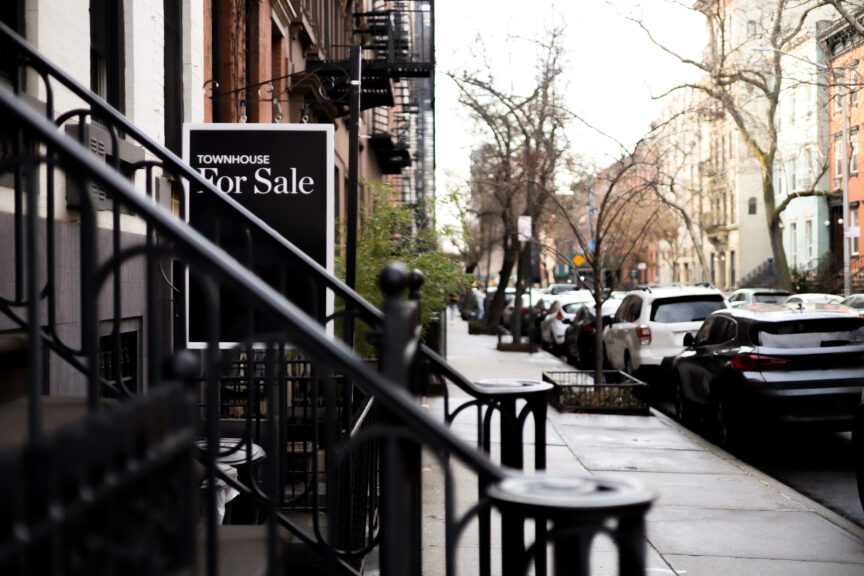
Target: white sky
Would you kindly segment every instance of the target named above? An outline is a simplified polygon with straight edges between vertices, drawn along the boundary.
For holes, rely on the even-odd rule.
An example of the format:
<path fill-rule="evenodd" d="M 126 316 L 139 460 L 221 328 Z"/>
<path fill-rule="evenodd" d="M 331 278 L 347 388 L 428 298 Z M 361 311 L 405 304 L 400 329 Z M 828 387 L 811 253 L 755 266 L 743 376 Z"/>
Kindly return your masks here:
<path fill-rule="evenodd" d="M 512 85 L 520 94 L 527 91 L 534 76 L 531 48 L 527 41 L 512 38 L 542 36 L 544 24 L 552 19 L 564 21 L 568 64 L 567 82 L 569 108 L 603 131 L 629 146 L 645 133 L 664 103 L 651 99 L 685 79 L 694 77 L 694 69 L 683 65 L 651 44 L 640 29 L 620 16 L 620 12 L 640 10 L 656 38 L 696 60 L 705 44 L 703 19 L 681 4 L 692 4 L 687 0 L 560 0 L 556 3 L 550 0 L 436 0 L 435 5 L 436 49 L 436 176 L 439 192 L 460 188 L 468 174 L 470 153 L 478 142 L 475 128 L 458 100 L 458 90 L 445 73 L 462 71 L 471 61 L 471 47 L 478 34 L 482 37 L 498 86 Z M 572 141 L 576 152 L 595 158 L 598 151 L 612 155 L 618 150 L 613 142 L 577 125 Z M 527 80 L 529 84 L 521 91 L 518 84 Z"/>

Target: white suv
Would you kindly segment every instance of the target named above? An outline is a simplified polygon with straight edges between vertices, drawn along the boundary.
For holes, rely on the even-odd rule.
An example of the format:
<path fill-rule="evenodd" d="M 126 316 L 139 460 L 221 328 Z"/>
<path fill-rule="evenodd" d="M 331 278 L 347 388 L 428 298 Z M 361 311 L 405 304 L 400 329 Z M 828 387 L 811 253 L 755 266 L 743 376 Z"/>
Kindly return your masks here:
<path fill-rule="evenodd" d="M 676 286 L 672 287 L 645 287 L 628 292 L 603 335 L 604 356 L 612 368 L 623 371 L 647 381 L 670 369 L 673 358 L 683 350 L 684 334 L 695 333 L 709 314 L 717 309 L 728 308 L 728 304 L 722 292 L 710 286 Z"/>

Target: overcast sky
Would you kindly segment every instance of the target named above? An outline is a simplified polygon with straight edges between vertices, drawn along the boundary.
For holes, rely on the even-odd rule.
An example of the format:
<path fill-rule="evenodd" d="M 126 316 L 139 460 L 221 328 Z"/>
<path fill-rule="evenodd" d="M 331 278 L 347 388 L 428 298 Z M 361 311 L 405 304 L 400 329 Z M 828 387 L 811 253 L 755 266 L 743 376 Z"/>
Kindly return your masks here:
<path fill-rule="evenodd" d="M 529 38 L 540 35 L 551 19 L 564 21 L 567 58 L 568 107 L 603 131 L 629 146 L 647 131 L 648 125 L 657 115 L 663 103 L 651 100 L 685 78 L 693 78 L 694 72 L 653 46 L 641 30 L 621 17 L 620 12 L 635 10 L 642 14 L 657 38 L 696 58 L 705 44 L 703 20 L 676 0 L 558 0 L 536 0 L 528 4 L 522 0 L 437 0 L 435 4 L 436 48 L 436 129 L 437 187 L 451 190 L 467 177 L 470 153 L 477 143 L 475 129 L 458 100 L 458 92 L 445 73 L 462 71 L 471 60 L 472 45 L 479 34 L 482 38 L 499 86 L 511 85 L 521 94 L 530 89 L 534 71 L 528 42 L 515 37 Z M 576 151 L 586 155 L 613 154 L 616 150 L 614 143 L 583 127 L 577 127 L 574 140 Z"/>

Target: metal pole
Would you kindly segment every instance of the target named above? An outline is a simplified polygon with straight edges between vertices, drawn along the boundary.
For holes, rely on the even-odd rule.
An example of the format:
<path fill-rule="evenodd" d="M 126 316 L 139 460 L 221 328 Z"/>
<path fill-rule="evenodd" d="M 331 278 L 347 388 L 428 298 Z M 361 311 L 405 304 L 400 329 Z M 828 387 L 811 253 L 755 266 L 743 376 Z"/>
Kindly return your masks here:
<path fill-rule="evenodd" d="M 358 169 L 359 147 L 360 100 L 361 88 L 361 48 L 358 44 L 350 47 L 350 82 L 349 105 L 349 131 L 348 186 L 346 192 L 346 283 L 351 290 L 356 288 L 356 260 L 358 205 Z M 349 313 L 346 319 L 351 319 L 351 333 L 353 341 L 353 318 Z M 346 329 L 346 343 L 353 344 L 347 340 L 348 332 Z"/>
<path fill-rule="evenodd" d="M 361 46 L 353 44 L 350 48 L 349 130 L 348 181 L 346 196 L 346 283 L 351 290 L 356 289 L 356 262 L 358 207 L 359 135 L 361 84 L 361 63 L 362 59 Z M 353 381 L 346 376 L 343 383 L 343 396 L 342 427 L 346 434 L 351 428 L 351 419 L 353 412 Z M 354 309 L 349 300 L 345 298 L 345 310 L 343 340 L 350 348 L 354 348 Z"/>
<path fill-rule="evenodd" d="M 842 68 L 842 81 L 840 86 L 838 86 L 838 90 L 842 90 L 842 102 L 841 106 L 842 122 L 842 198 L 843 238 L 843 262 L 844 296 L 849 296 L 851 292 L 850 263 L 850 239 L 847 234 L 850 227 L 849 214 L 848 181 L 849 158 L 848 153 L 848 129 L 847 106 L 847 96 L 848 92 L 846 88 L 847 76 L 846 68 Z"/>

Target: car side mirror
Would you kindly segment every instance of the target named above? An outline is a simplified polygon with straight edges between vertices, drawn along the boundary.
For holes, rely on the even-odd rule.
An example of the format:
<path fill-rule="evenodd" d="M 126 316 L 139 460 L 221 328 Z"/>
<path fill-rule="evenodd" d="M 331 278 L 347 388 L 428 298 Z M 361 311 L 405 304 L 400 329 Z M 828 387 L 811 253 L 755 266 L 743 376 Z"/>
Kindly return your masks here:
<path fill-rule="evenodd" d="M 693 334 L 688 332 L 684 335 L 683 340 L 683 345 L 686 347 L 690 347 L 694 345 L 695 339 L 693 335 Z"/>

